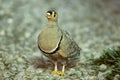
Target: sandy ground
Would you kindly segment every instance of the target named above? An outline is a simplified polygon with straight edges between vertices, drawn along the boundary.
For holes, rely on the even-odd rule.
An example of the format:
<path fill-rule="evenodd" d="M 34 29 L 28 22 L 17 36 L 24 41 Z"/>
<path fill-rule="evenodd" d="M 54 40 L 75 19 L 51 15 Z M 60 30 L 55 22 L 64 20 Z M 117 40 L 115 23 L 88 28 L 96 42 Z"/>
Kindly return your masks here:
<path fill-rule="evenodd" d="M 88 64 L 89 63 L 88 59 L 92 58 L 96 58 L 99 57 L 104 49 L 119 45 L 120 45 L 120 1 L 118 0 L 51 0 L 53 1 L 47 0 L 0 0 L 0 80 L 54 80 L 106 80 L 105 77 L 108 72 L 107 70 L 103 72 L 101 71 L 96 71 L 95 66 Z M 60 27 L 65 30 L 69 32 L 70 34 L 82 49 L 81 56 L 80 54 L 80 59 L 77 63 L 77 65 L 73 67 L 66 70 L 66 72 L 65 76 L 52 75 L 51 73 L 52 69 L 50 68 L 35 68 L 33 64 L 34 59 L 40 58 L 42 55 L 37 47 L 37 37 L 43 27 L 47 22 L 47 19 L 45 18 L 45 14 L 48 9 L 54 9 L 58 12 L 59 16 L 58 21 Z"/>

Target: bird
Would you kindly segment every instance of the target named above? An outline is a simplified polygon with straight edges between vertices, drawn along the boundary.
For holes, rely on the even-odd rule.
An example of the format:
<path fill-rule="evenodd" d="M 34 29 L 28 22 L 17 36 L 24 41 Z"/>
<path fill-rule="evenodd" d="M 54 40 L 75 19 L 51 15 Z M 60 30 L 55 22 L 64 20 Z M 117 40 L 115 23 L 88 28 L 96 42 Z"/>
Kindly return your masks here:
<path fill-rule="evenodd" d="M 46 17 L 48 20 L 48 22 L 46 26 L 45 25 L 43 29 L 38 36 L 38 48 L 40 49 L 41 53 L 47 57 L 53 62 L 54 66 L 54 71 L 53 69 L 52 74 L 54 74 L 61 75 L 61 76 L 65 75 L 65 68 L 67 64 L 68 61 L 72 58 L 79 56 L 80 54 L 81 49 L 69 34 L 68 32 L 60 28 L 58 24 L 58 13 L 54 10 L 48 10 L 45 15 L 46 15 Z M 62 69 L 59 73 L 58 68 L 58 61 L 61 61 L 62 67 Z"/>

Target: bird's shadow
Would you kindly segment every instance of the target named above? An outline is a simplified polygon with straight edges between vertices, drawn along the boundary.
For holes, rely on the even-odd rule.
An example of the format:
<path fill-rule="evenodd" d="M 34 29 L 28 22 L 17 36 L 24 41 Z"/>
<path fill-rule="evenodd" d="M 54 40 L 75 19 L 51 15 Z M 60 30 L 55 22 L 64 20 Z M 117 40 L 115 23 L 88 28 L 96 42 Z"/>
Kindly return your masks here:
<path fill-rule="evenodd" d="M 50 69 L 53 70 L 54 66 L 54 65 L 51 60 L 47 59 L 39 58 L 35 58 L 32 63 L 32 65 L 36 68 Z M 68 62 L 66 66 L 66 69 L 69 69 L 76 66 L 78 61 L 78 58 L 77 60 L 73 60 Z M 61 62 L 58 62 L 58 69 L 62 69 L 62 65 Z"/>

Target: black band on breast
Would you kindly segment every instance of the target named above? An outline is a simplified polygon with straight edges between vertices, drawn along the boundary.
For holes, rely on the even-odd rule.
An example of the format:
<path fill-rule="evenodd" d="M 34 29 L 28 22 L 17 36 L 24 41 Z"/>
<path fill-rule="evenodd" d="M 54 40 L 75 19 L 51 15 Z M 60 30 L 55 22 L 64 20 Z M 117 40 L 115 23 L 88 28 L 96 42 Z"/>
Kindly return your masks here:
<path fill-rule="evenodd" d="M 40 48 L 39 44 L 38 43 L 38 47 L 40 50 L 41 51 L 44 53 L 48 54 L 52 54 L 56 53 L 56 50 L 57 52 L 60 48 L 61 41 L 63 37 L 63 33 L 62 33 L 58 46 L 54 51 L 49 53 L 44 51 Z"/>

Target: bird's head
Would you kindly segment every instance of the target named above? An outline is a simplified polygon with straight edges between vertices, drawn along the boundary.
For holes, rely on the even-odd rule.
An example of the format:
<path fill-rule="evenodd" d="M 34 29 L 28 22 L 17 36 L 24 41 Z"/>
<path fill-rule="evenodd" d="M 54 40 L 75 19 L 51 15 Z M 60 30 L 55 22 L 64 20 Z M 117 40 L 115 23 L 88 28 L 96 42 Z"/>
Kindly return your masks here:
<path fill-rule="evenodd" d="M 46 16 L 49 21 L 57 21 L 57 14 L 55 10 L 49 10 L 48 12 L 47 10 Z"/>

